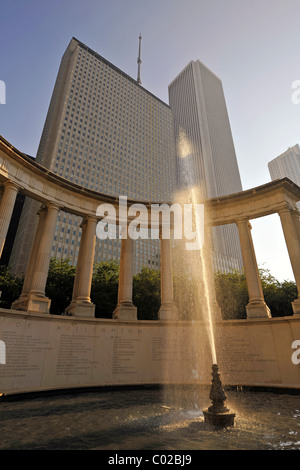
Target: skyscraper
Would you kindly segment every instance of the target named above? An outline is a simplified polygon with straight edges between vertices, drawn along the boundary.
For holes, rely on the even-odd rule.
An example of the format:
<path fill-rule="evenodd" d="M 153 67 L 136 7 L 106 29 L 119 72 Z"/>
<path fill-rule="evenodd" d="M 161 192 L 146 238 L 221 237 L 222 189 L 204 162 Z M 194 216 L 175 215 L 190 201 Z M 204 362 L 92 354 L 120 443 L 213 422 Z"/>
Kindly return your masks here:
<path fill-rule="evenodd" d="M 169 103 L 172 109 L 174 121 L 174 130 L 177 147 L 177 156 L 179 168 L 181 164 L 181 139 L 185 139 L 185 147 L 184 152 L 189 152 L 189 165 L 191 166 L 192 184 L 200 188 L 202 198 L 212 198 L 242 191 L 242 187 L 223 90 L 222 83 L 220 79 L 198 60 L 191 61 L 169 85 Z M 212 232 L 215 268 L 224 270 L 224 266 L 241 269 L 242 259 L 237 228 L 231 225 L 219 227 L 214 227 Z M 184 185 L 184 172 L 178 172 L 178 184 L 180 188 Z"/>
<path fill-rule="evenodd" d="M 298 185 L 300 185 L 300 149 L 298 143 L 288 149 L 280 155 L 268 163 L 268 167 L 271 178 L 273 180 L 280 178 L 287 177 Z"/>
<path fill-rule="evenodd" d="M 169 86 L 170 105 L 165 103 L 141 86 L 141 39 L 140 35 L 137 80 L 132 78 L 78 40 L 73 37 L 62 58 L 37 153 L 36 161 L 60 176 L 89 189 L 115 196 L 126 196 L 135 200 L 171 202 L 180 182 L 176 157 L 176 142 L 179 130 L 183 128 L 192 145 L 195 169 L 194 174 L 196 184 L 202 188 L 204 197 L 210 198 L 242 190 L 221 81 L 200 62 L 191 62 Z M 75 215 L 59 212 L 51 257 L 68 258 L 76 265 L 81 237 L 80 220 Z M 10 263 L 16 273 L 25 272 L 37 218 L 38 204 L 32 200 L 26 199 Z M 214 227 L 214 257 L 216 269 L 239 268 L 242 264 L 236 227 Z M 160 268 L 160 240 L 137 240 L 135 244 L 135 273 L 143 267 Z M 120 254 L 120 240 L 97 240 L 95 256 L 95 262 L 110 259 L 118 261 Z"/>
<path fill-rule="evenodd" d="M 135 80 L 79 41 L 73 37 L 62 58 L 38 150 L 36 161 L 57 174 L 84 187 L 115 196 L 123 195 L 136 200 L 147 201 L 171 201 L 176 182 L 175 174 L 176 169 L 172 111 L 169 106 L 141 86 L 140 80 Z M 57 225 L 52 252 L 52 257 L 69 258 L 74 265 L 77 259 L 81 232 L 78 228 L 80 220 L 75 216 L 61 212 L 58 217 Z M 25 271 L 37 210 L 36 203 L 28 201 L 11 259 L 11 263 L 17 273 Z M 153 268 L 160 267 L 160 249 L 159 240 L 137 240 L 136 245 L 135 271 L 139 271 L 143 265 Z M 110 259 L 119 260 L 120 249 L 119 240 L 97 240 L 95 261 Z"/>

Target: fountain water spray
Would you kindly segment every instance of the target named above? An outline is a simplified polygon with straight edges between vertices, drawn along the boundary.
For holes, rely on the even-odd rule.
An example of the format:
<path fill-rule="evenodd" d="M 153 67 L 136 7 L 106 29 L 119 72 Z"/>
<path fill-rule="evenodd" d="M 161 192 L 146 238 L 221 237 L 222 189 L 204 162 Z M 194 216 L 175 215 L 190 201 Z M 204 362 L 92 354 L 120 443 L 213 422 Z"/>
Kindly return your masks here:
<path fill-rule="evenodd" d="M 211 257 L 210 244 L 206 239 L 206 250 L 202 247 L 197 252 L 198 256 L 197 263 L 200 267 L 202 275 L 205 305 L 204 306 L 206 324 L 208 333 L 212 357 L 212 383 L 209 397 L 212 401 L 212 405 L 207 409 L 202 411 L 206 422 L 215 426 L 220 427 L 230 426 L 234 424 L 235 413 L 230 413 L 230 411 L 224 404 L 226 397 L 220 378 L 220 374 L 218 369 L 213 322 L 213 310 L 214 300 L 211 289 L 213 289 L 209 263 Z M 193 170 L 190 166 L 189 162 L 193 163 L 193 159 L 187 158 L 192 156 L 192 150 L 184 131 L 180 128 L 178 143 L 178 147 L 180 158 L 183 185 L 187 188 L 188 196 L 191 200 L 194 209 L 199 201 L 199 190 L 195 190 L 197 186 L 193 180 Z M 199 230 L 200 222 L 205 222 L 196 220 L 195 229 Z M 197 240 L 201 240 L 201 234 L 197 232 Z M 196 219 L 198 211 L 194 210 Z M 206 236 L 209 236 L 207 232 L 206 230 Z"/>
<path fill-rule="evenodd" d="M 213 364 L 217 362 L 215 342 L 213 323 L 213 319 L 212 304 L 211 298 L 210 287 L 208 277 L 208 271 L 207 260 L 205 254 L 204 249 L 200 249 L 197 253 L 199 257 L 198 260 L 201 267 L 202 274 L 203 278 L 203 283 L 205 304 L 204 308 L 206 313 L 205 318 L 207 321 L 207 328 L 211 350 Z M 197 194 L 195 188 L 192 188 L 191 190 L 192 204 L 194 208 L 197 203 Z M 196 223 L 196 230 L 199 230 L 200 223 Z M 200 239 L 200 234 L 197 234 L 197 239 Z M 197 216 L 196 210 L 195 212 L 196 218 Z"/>
<path fill-rule="evenodd" d="M 177 144 L 179 159 L 181 187 L 184 189 L 180 196 L 188 200 L 192 207 L 192 210 L 195 216 L 195 221 L 196 239 L 200 241 L 203 237 L 201 231 L 204 225 L 208 224 L 206 213 L 205 220 L 198 220 L 198 214 L 196 207 L 204 198 L 204 192 L 199 181 L 195 181 L 195 173 L 194 169 L 195 161 L 192 146 L 185 133 L 184 129 L 180 128 Z M 208 242 L 209 234 L 207 230 L 204 235 L 203 245 L 194 251 L 193 268 L 197 270 L 196 275 L 203 278 L 203 291 L 201 293 L 203 309 L 205 312 L 203 319 L 206 323 L 213 364 L 217 362 L 213 323 L 213 298 L 211 290 L 212 289 L 211 268 L 210 264 L 211 260 L 210 243 Z"/>

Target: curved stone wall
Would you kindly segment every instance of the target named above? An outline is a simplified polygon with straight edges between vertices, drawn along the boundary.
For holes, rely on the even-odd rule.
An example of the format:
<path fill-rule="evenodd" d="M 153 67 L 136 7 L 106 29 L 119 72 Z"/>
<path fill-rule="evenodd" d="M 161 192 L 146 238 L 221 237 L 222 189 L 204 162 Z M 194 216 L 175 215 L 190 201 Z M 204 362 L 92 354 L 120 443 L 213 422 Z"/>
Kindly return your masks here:
<path fill-rule="evenodd" d="M 112 320 L 95 319 L 90 294 L 97 215 L 97 207 L 103 202 L 114 206 L 118 217 L 118 198 L 110 197 L 75 185 L 47 170 L 22 154 L 0 136 L 0 181 L 3 193 L 0 203 L 0 247 L 3 248 L 16 196 L 19 191 L 40 202 L 39 221 L 21 295 L 10 310 L 0 309 L 0 393 L 15 393 L 30 391 L 94 386 L 171 383 L 210 383 L 210 352 L 205 325 L 196 322 L 188 323 L 178 321 L 177 308 L 173 301 L 171 251 L 170 240 L 161 239 L 161 272 L 162 294 L 159 321 L 151 322 L 137 321 L 135 308 L 132 302 L 132 271 L 131 256 L 133 239 L 122 240 L 118 303 Z M 300 388 L 300 352 L 300 298 L 293 302 L 294 316 L 274 319 L 264 301 L 251 234 L 250 219 L 277 212 L 280 217 L 297 286 L 300 293 L 300 223 L 296 203 L 300 198 L 300 189 L 286 178 L 249 190 L 203 202 L 210 225 L 222 225 L 234 223 L 238 226 L 249 297 L 247 308 L 247 320 L 222 321 L 219 316 L 216 325 L 216 341 L 218 362 L 225 384 Z M 81 242 L 71 305 L 63 316 L 49 315 L 50 299 L 44 297 L 50 259 L 50 250 L 57 213 L 60 209 L 81 216 L 83 220 Z M 142 202 L 149 212 L 152 203 Z"/>
<path fill-rule="evenodd" d="M 19 311 L 2 310 L 0 312 L 0 339 L 6 344 L 6 362 L 0 364 L 0 393 L 9 395 L 28 392 L 92 387 L 169 384 L 209 384 L 211 379 L 211 354 L 205 325 L 200 323 L 144 321 L 132 322 L 36 314 L 27 315 Z M 300 339 L 300 318 L 295 316 L 272 319 L 259 319 L 217 322 L 216 327 L 216 346 L 218 363 L 224 385 L 285 388 L 300 389 L 300 343 L 297 350 L 295 342 Z"/>

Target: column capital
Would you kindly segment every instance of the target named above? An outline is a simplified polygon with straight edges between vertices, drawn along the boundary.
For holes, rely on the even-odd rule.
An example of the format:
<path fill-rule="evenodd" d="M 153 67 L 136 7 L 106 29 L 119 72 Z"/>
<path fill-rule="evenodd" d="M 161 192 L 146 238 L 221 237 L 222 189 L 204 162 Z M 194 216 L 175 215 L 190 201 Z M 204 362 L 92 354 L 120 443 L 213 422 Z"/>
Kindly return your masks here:
<path fill-rule="evenodd" d="M 9 180 L 5 181 L 2 185 L 4 188 L 8 187 L 17 191 L 21 190 L 20 189 L 20 186 L 18 184 L 11 180 Z"/>
<path fill-rule="evenodd" d="M 296 216 L 300 217 L 300 213 L 299 209 L 295 206 L 295 207 L 291 209 L 292 214 Z"/>
<path fill-rule="evenodd" d="M 241 218 L 240 218 L 235 221 L 235 222 L 237 226 L 242 225 L 243 225 L 243 224 L 248 226 L 251 231 L 252 227 L 252 226 L 248 218 L 243 218 L 245 217 Z"/>
<path fill-rule="evenodd" d="M 277 212 L 280 216 L 280 213 L 285 212 L 290 212 L 290 213 L 298 209 L 290 203 L 291 202 L 285 201 L 284 201 L 278 206 L 277 211 Z"/>
<path fill-rule="evenodd" d="M 87 226 L 87 222 L 88 222 L 86 218 L 82 218 L 81 223 L 79 225 L 80 228 L 82 229 Z"/>
<path fill-rule="evenodd" d="M 99 220 L 99 218 L 95 216 L 91 215 L 86 215 L 82 217 L 82 220 L 80 224 L 81 229 L 84 225 L 87 225 L 89 221 L 93 222 L 97 224 Z"/>
<path fill-rule="evenodd" d="M 46 214 L 47 212 L 47 206 L 44 204 L 42 204 L 39 209 L 37 213 L 38 216 L 42 214 Z"/>
<path fill-rule="evenodd" d="M 84 217 L 88 220 L 93 220 L 97 222 L 98 222 L 99 218 L 100 217 L 95 216 L 97 215 L 88 214 Z"/>
<path fill-rule="evenodd" d="M 58 212 L 61 208 L 61 206 L 55 202 L 50 201 L 45 204 L 45 208 L 47 208 L 47 210 L 52 209 L 56 209 Z"/>

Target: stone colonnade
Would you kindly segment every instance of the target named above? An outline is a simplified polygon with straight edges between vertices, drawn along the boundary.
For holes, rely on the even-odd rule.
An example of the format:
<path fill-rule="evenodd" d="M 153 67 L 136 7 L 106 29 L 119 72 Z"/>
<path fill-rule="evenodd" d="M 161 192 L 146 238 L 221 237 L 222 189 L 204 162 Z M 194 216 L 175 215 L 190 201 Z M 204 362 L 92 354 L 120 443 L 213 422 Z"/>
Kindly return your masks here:
<path fill-rule="evenodd" d="M 12 309 L 30 312 L 49 313 L 51 300 L 45 296 L 45 291 L 57 218 L 60 207 L 54 203 L 50 202 L 42 205 L 38 213 L 38 222 L 26 272 L 21 295 L 12 305 Z M 92 279 L 96 237 L 96 227 L 98 221 L 96 217 L 86 216 L 82 221 L 81 225 L 82 233 L 71 302 L 64 314 L 74 316 L 94 317 L 95 306 L 91 301 L 90 295 Z M 113 319 L 124 320 L 137 320 L 137 309 L 133 304 L 132 298 L 133 276 L 133 251 L 134 241 L 130 238 L 122 239 L 121 246 L 120 269 L 119 281 L 118 302 L 113 315 Z M 173 289 L 171 243 L 171 239 L 161 239 L 161 306 L 158 317 L 162 320 L 177 320 L 178 312 L 173 300 Z M 0 233 L 2 244 L 1 256 L 18 189 L 14 183 L 4 184 L 4 192 L 0 204 Z"/>
<path fill-rule="evenodd" d="M 264 300 L 263 292 L 261 283 L 251 233 L 251 225 L 247 219 L 240 219 L 236 221 L 239 232 L 240 241 L 249 297 L 249 301 L 246 307 L 248 318 L 267 317 L 271 317 L 271 313 Z M 292 304 L 294 314 L 300 315 L 300 228 L 299 213 L 296 207 L 286 202 L 278 210 L 289 256 L 297 288 L 298 298 Z"/>
<path fill-rule="evenodd" d="M 66 209 L 53 200 L 41 205 L 38 215 L 38 223 L 25 276 L 22 292 L 20 296 L 12 305 L 12 309 L 21 310 L 29 312 L 49 313 L 51 300 L 46 297 L 45 292 L 52 247 L 58 212 Z M 96 228 L 98 220 L 96 216 L 86 215 L 81 222 L 82 234 L 74 284 L 72 300 L 65 314 L 73 316 L 94 316 L 95 307 L 91 301 L 90 295 L 96 237 Z M 251 227 L 248 217 L 236 217 L 234 221 L 238 228 L 249 297 L 247 308 L 247 318 L 272 317 L 264 298 L 251 233 Z M 294 203 L 286 201 L 272 211 L 279 214 L 292 267 L 298 291 L 298 298 L 292 303 L 294 314 L 300 315 L 300 229 L 299 214 Z M 122 239 L 121 246 L 120 269 L 118 302 L 112 318 L 118 320 L 137 320 L 137 310 L 132 301 L 133 255 L 134 241 L 130 238 Z M 179 316 L 173 297 L 171 240 L 161 238 L 161 307 L 159 311 L 159 320 L 176 320 Z M 3 194 L 0 203 L 0 242 L 1 256 L 19 187 L 14 181 L 5 181 L 3 185 Z"/>

